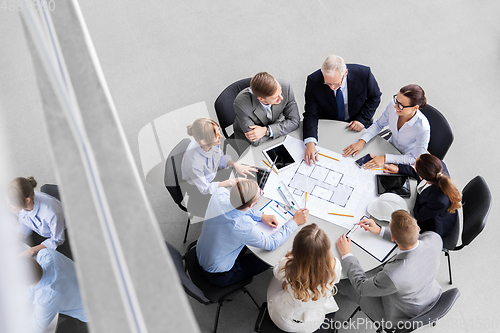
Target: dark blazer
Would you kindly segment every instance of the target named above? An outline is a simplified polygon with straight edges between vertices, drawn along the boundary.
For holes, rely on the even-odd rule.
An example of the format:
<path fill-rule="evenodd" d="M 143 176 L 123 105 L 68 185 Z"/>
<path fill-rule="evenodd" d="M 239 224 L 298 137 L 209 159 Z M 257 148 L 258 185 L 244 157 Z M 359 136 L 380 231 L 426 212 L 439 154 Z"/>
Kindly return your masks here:
<path fill-rule="evenodd" d="M 448 213 L 447 210 L 450 205 L 450 200 L 441 189 L 436 185 L 434 184 L 427 188 L 420 194 L 417 193 L 413 214 L 416 219 L 421 229 L 421 232 L 428 231 L 433 231 L 437 233 L 442 237 L 452 231 L 458 219 L 458 212 Z M 399 165 L 399 173 L 408 175 L 418 180 L 418 184 L 422 181 L 412 166 L 408 165 Z M 445 162 L 441 161 L 443 168 L 443 172 L 449 175 Z"/>
<path fill-rule="evenodd" d="M 381 93 L 376 80 L 369 67 L 355 64 L 347 64 L 348 73 L 347 78 L 348 100 L 348 117 L 349 121 L 356 120 L 360 122 L 367 128 L 371 125 L 373 116 L 380 102 Z M 324 84 L 324 78 L 321 70 L 318 70 L 307 77 L 305 96 L 305 111 L 303 115 L 303 139 L 310 137 L 314 137 L 318 141 L 318 119 L 331 119 L 336 120 L 338 117 L 338 110 L 334 93 L 330 87 Z"/>

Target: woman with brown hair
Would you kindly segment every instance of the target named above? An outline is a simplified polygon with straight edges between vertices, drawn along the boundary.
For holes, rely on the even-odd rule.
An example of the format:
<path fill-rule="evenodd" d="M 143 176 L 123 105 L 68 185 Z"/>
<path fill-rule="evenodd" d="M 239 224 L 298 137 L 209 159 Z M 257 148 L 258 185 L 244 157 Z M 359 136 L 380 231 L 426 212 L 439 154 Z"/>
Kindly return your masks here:
<path fill-rule="evenodd" d="M 461 197 L 460 193 L 449 178 L 449 174 L 445 164 L 436 157 L 430 154 L 422 154 L 416 159 L 414 167 L 407 165 L 384 165 L 385 172 L 405 174 L 416 178 L 418 182 L 417 189 L 417 195 L 413 212 L 413 216 L 417 219 L 421 232 L 428 231 L 433 231 L 439 234 L 443 237 L 453 230 L 458 218 L 457 209 L 461 207 Z"/>
<path fill-rule="evenodd" d="M 333 296 L 337 293 L 335 283 L 339 282 L 341 273 L 341 265 L 340 260 L 336 259 L 330 250 L 331 245 L 328 236 L 323 230 L 313 223 L 302 228 L 295 238 L 293 244 L 293 248 L 280 261 L 273 270 L 274 275 L 267 292 L 269 314 L 274 323 L 281 329 L 287 332 L 313 332 L 321 326 L 327 313 L 336 312 L 338 307 Z"/>
<path fill-rule="evenodd" d="M 32 177 L 17 177 L 9 183 L 7 190 L 7 202 L 12 212 L 18 215 L 18 219 L 20 224 L 16 227 L 16 231 L 23 235 L 26 239 L 33 231 L 39 235 L 39 239 L 34 238 L 33 242 L 42 242 L 33 246 L 26 250 L 23 254 L 30 256 L 37 254 L 41 249 L 46 248 L 55 249 L 65 242 L 65 221 L 61 202 L 55 198 L 47 194 L 33 190 L 37 185 L 36 180 Z"/>
<path fill-rule="evenodd" d="M 365 131 L 356 143 L 350 145 L 343 150 L 343 156 L 356 156 L 363 147 L 368 142 L 374 137 L 383 129 L 388 126 L 392 134 L 389 140 L 390 143 L 401 152 L 401 155 L 389 154 L 378 156 L 370 156 L 373 158 L 364 165 L 365 169 L 380 167 L 385 163 L 395 163 L 412 165 L 418 156 L 426 152 L 430 138 L 430 126 L 428 120 L 420 110 L 425 106 L 427 102 L 424 90 L 418 85 L 414 84 L 410 84 L 401 88 L 386 108 L 382 116 Z"/>

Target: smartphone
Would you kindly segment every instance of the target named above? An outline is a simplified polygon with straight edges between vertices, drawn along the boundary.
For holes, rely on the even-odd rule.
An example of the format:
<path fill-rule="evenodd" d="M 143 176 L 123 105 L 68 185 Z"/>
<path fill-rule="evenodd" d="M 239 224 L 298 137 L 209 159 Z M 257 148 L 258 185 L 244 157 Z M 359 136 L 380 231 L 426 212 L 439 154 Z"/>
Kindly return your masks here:
<path fill-rule="evenodd" d="M 366 154 L 366 155 L 355 161 L 356 164 L 359 168 L 364 167 L 362 166 L 373 158 L 369 155 L 371 154 Z"/>

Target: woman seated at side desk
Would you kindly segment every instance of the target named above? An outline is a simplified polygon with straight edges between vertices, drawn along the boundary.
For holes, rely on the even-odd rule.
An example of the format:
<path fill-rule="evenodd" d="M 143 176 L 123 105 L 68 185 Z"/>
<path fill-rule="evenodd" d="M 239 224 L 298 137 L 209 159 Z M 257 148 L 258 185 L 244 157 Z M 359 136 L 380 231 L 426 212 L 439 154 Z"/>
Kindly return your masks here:
<path fill-rule="evenodd" d="M 275 324 L 282 330 L 289 332 L 313 332 L 321 326 L 327 313 L 335 312 L 339 309 L 334 298 L 336 291 L 335 284 L 339 282 L 341 273 L 341 263 L 333 255 L 330 250 L 330 241 L 327 234 L 314 223 L 302 228 L 293 240 L 293 248 L 280 261 L 273 269 L 274 277 L 269 286 L 267 294 L 269 315 Z"/>
<path fill-rule="evenodd" d="M 343 150 L 343 156 L 356 156 L 363 147 L 368 142 L 379 133 L 382 129 L 388 125 L 392 133 L 389 142 L 395 146 L 403 155 L 399 155 L 387 154 L 383 156 L 372 156 L 372 159 L 363 166 L 367 169 L 381 167 L 384 163 L 413 164 L 418 156 L 426 152 L 430 138 L 430 126 L 426 117 L 419 109 L 423 108 L 426 104 L 426 100 L 425 93 L 421 87 L 414 84 L 403 86 L 398 93 L 389 104 L 380 118 L 367 129 L 357 142 L 347 147 Z"/>
<path fill-rule="evenodd" d="M 42 248 L 49 248 L 54 250 L 65 242 L 65 221 L 61 202 L 49 195 L 38 191 L 34 191 L 37 185 L 36 180 L 32 177 L 17 177 L 9 183 L 7 190 L 7 202 L 11 211 L 17 215 L 20 224 L 16 227 L 16 231 L 26 238 L 31 235 L 33 231 L 38 235 L 30 237 L 28 243 L 41 243 L 32 246 L 22 253 L 25 255 L 30 256 L 36 255 Z M 66 241 L 66 248 L 57 250 L 70 257 L 69 247 Z"/>
<path fill-rule="evenodd" d="M 424 154 L 417 157 L 414 167 L 407 165 L 385 165 L 384 168 L 388 173 L 398 173 L 408 175 L 417 179 L 418 183 L 417 188 L 417 194 L 413 214 L 416 219 L 422 232 L 427 231 L 434 231 L 443 237 L 452 231 L 457 221 L 457 210 L 461 205 L 461 196 L 458 190 L 451 181 L 445 164 L 436 157 L 430 154 Z"/>
<path fill-rule="evenodd" d="M 219 126 L 215 121 L 205 118 L 199 118 L 187 127 L 187 133 L 194 138 L 188 146 L 184 155 L 181 166 L 182 172 L 182 179 L 186 180 L 188 184 L 195 186 L 186 186 L 187 192 L 191 200 L 195 200 L 197 206 L 206 208 L 211 195 L 218 187 L 229 187 L 235 185 L 235 178 L 229 179 L 230 173 L 228 172 L 221 174 L 217 178 L 222 181 L 217 181 L 216 177 L 219 168 L 226 169 L 228 166 L 234 168 L 238 173 L 246 178 L 249 175 L 253 176 L 250 171 L 257 171 L 254 167 L 250 166 L 242 165 L 231 160 L 231 155 L 224 155 L 219 146 L 221 142 L 222 137 Z"/>

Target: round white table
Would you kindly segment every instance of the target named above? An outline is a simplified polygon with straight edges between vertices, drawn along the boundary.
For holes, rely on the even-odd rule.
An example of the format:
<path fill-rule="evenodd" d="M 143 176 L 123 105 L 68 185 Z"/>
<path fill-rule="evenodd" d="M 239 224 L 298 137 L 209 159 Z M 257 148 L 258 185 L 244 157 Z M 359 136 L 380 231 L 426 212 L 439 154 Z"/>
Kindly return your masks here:
<path fill-rule="evenodd" d="M 319 140 L 317 145 L 341 154 L 345 147 L 357 141 L 363 132 L 357 132 L 349 131 L 346 127 L 347 123 L 333 120 L 319 120 L 318 131 Z M 239 162 L 258 166 L 266 169 L 267 167 L 262 160 L 264 157 L 262 151 L 283 141 L 285 138 L 284 136 L 277 139 L 268 141 L 257 147 L 250 146 L 240 157 Z M 340 259 L 340 255 L 335 244 L 338 238 L 348 230 L 337 225 L 314 216 L 310 214 L 308 218 L 307 224 L 315 223 L 323 229 L 329 236 L 331 243 L 331 250 L 336 257 Z M 294 235 L 296 235 L 302 226 L 299 227 L 292 236 L 279 247 L 273 251 L 269 251 L 253 247 L 249 247 L 259 258 L 273 266 L 281 259 L 292 246 Z M 356 159 L 368 153 L 375 155 L 383 155 L 387 153 L 394 154 L 401 154 L 398 150 L 383 138 L 376 136 L 369 142 L 364 147 L 357 156 Z M 356 245 L 352 244 L 351 252 L 359 261 L 362 268 L 366 271 L 373 269 L 380 265 L 381 263 Z M 411 190 L 412 194 L 410 198 L 405 199 L 410 209 L 414 206 L 416 181 L 411 179 Z M 288 135 L 302 140 L 302 121 L 299 128 Z M 266 198 L 262 198 L 254 208 L 259 209 L 270 200 Z M 388 222 L 376 221 L 382 225 L 387 226 Z M 345 278 L 345 272 L 342 272 L 342 278 Z"/>

